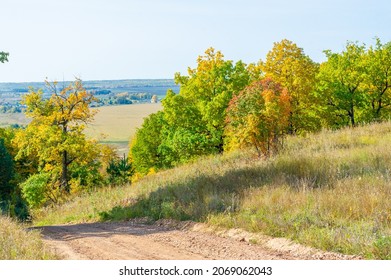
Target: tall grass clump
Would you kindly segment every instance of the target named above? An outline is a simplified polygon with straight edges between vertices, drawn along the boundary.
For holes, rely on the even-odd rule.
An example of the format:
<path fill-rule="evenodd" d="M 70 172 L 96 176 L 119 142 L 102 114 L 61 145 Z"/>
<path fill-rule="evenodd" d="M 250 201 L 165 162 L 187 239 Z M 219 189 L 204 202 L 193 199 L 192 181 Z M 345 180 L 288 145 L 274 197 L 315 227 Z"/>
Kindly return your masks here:
<path fill-rule="evenodd" d="M 39 232 L 35 231 L 28 231 L 21 225 L 7 217 L 0 216 L 0 259 L 5 260 L 35 260 L 56 259 L 57 257 L 46 248 L 41 240 Z"/>
<path fill-rule="evenodd" d="M 195 162 L 148 176 L 129 186 L 119 187 L 108 190 L 102 190 L 87 196 L 79 197 L 68 203 L 33 214 L 37 223 L 48 224 L 81 221 L 91 221 L 124 220 L 137 217 L 148 217 L 154 220 L 165 218 L 200 221 L 225 228 L 238 227 L 255 232 L 262 232 L 273 236 L 286 237 L 317 248 L 348 254 L 357 254 L 368 258 L 391 259 L 391 144 L 391 123 L 387 122 L 336 131 L 325 131 L 300 137 L 288 137 L 285 142 L 285 148 L 278 155 L 260 160 L 252 151 L 238 151 L 225 155 L 206 157 Z"/>

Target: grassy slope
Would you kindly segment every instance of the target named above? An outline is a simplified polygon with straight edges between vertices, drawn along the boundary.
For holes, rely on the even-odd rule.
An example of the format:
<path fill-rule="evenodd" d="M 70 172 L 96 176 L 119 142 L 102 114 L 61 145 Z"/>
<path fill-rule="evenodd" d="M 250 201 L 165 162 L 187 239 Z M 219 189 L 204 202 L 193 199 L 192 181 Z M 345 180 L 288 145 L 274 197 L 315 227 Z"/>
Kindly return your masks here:
<path fill-rule="evenodd" d="M 40 225 L 60 223 L 126 219 L 143 216 L 148 216 L 154 219 L 164 218 L 189 219 L 208 222 L 213 225 L 228 227 L 240 227 L 253 232 L 261 232 L 274 236 L 283 236 L 318 248 L 350 254 L 359 254 L 367 258 L 391 259 L 391 144 L 391 122 L 352 129 L 346 129 L 336 132 L 324 131 L 315 135 L 287 138 L 286 149 L 277 156 L 267 160 L 257 160 L 252 154 L 244 152 L 206 158 L 193 163 L 145 177 L 131 186 L 100 190 L 95 193 L 76 198 L 67 204 L 34 212 L 35 223 Z"/>
<path fill-rule="evenodd" d="M 22 225 L 17 223 L 6 217 L 0 216 L 0 260 L 35 260 L 56 259 L 56 256 L 49 252 L 45 247 L 40 237 L 40 234 L 36 231 L 26 231 Z"/>

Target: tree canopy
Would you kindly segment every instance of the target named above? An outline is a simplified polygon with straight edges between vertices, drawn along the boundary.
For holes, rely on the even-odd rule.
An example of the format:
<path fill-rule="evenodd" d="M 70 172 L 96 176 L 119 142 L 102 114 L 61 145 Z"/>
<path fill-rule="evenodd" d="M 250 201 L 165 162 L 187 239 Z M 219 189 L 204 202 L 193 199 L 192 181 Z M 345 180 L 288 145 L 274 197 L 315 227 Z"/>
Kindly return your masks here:
<path fill-rule="evenodd" d="M 314 98 L 313 91 L 315 84 L 315 79 L 318 69 L 318 64 L 312 61 L 304 52 L 304 51 L 291 41 L 285 39 L 273 45 L 273 49 L 267 53 L 266 60 L 262 65 L 262 70 L 266 76 L 272 79 L 283 87 L 287 89 L 291 96 L 290 100 L 291 106 L 290 106 L 289 129 L 289 133 L 300 133 L 306 131 L 311 131 L 316 130 L 319 126 L 319 121 L 317 115 L 317 107 Z"/>
<path fill-rule="evenodd" d="M 51 174 L 52 182 L 53 187 L 58 186 L 62 191 L 69 192 L 70 190 L 69 182 L 71 177 L 69 173 L 70 167 L 74 167 L 73 174 L 85 168 L 94 168 L 95 159 L 100 155 L 93 140 L 87 140 L 83 132 L 84 125 L 93 119 L 95 112 L 90 109 L 89 105 L 94 99 L 93 95 L 89 93 L 83 88 L 80 79 L 58 91 L 57 83 L 46 83 L 53 93 L 49 99 L 43 99 L 42 94 L 42 90 L 30 90 L 29 94 L 25 95 L 22 102 L 26 105 L 26 113 L 32 120 L 25 130 L 21 130 L 17 136 L 16 140 L 20 148 L 17 158 L 26 155 L 34 155 L 39 161 L 39 168 L 41 172 L 47 172 Z"/>
<path fill-rule="evenodd" d="M 137 163 L 134 168 L 138 169 L 137 164 L 145 173 L 147 167 L 169 167 L 179 163 L 185 162 L 202 155 L 223 152 L 223 136 L 225 124 L 226 110 L 228 104 L 234 93 L 238 92 L 248 85 L 252 78 L 258 75 L 259 68 L 254 65 L 248 66 L 240 61 L 234 63 L 230 60 L 225 60 L 223 54 L 209 47 L 197 60 L 197 68 L 188 68 L 188 75 L 175 74 L 175 82 L 180 85 L 180 93 L 175 93 L 169 90 L 162 102 L 164 108 L 161 113 L 146 119 L 145 124 L 137 133 L 131 147 L 131 158 Z"/>
<path fill-rule="evenodd" d="M 13 160 L 11 155 L 8 151 L 4 143 L 4 139 L 0 138 L 0 201 L 3 199 L 9 199 L 11 193 L 13 188 L 11 181 L 13 179 L 14 175 L 14 171 Z"/>
<path fill-rule="evenodd" d="M 260 81 L 255 81 L 239 93 L 232 98 L 227 109 L 226 130 L 226 148 L 229 150 L 250 146 L 254 146 L 259 156 L 263 155 L 267 156 L 271 153 L 276 152 L 282 144 L 282 140 L 289 126 L 289 120 L 291 109 L 290 95 L 287 90 L 270 78 L 266 78 Z"/>
<path fill-rule="evenodd" d="M 265 61 L 247 65 L 241 61 L 236 62 L 225 60 L 222 53 L 211 48 L 207 49 L 204 54 L 197 58 L 197 67 L 188 69 L 187 75 L 175 74 L 175 82 L 181 86 L 179 94 L 169 90 L 163 100 L 163 111 L 146 119 L 143 126 L 137 133 L 131 144 L 131 157 L 135 164 L 136 171 L 145 174 L 149 170 L 170 167 L 193 159 L 202 155 L 217 153 L 245 146 L 254 146 L 260 154 L 266 154 L 275 149 L 285 133 L 300 134 L 318 130 L 324 127 L 338 128 L 347 125 L 355 125 L 389 118 L 391 113 L 391 43 L 383 44 L 377 38 L 375 46 L 368 47 L 349 41 L 342 52 L 325 51 L 326 61 L 320 64 L 316 63 L 299 47 L 291 41 L 285 39 L 274 44 L 273 48 L 267 54 Z"/>
<path fill-rule="evenodd" d="M 383 45 L 378 37 L 375 46 L 370 46 L 366 55 L 365 60 L 366 75 L 365 80 L 365 90 L 367 90 L 369 95 L 369 100 L 373 118 L 377 120 L 382 119 L 389 118 L 391 114 L 391 42 Z"/>
<path fill-rule="evenodd" d="M 365 46 L 350 42 L 346 46 L 345 50 L 340 53 L 334 53 L 328 50 L 325 51 L 327 61 L 321 64 L 318 76 L 318 86 L 321 92 L 321 97 L 327 107 L 327 121 L 334 126 L 345 125 L 355 126 L 357 122 L 367 120 L 368 115 L 365 109 L 368 103 L 368 92 L 364 90 L 364 84 L 367 72 L 365 61 Z"/>

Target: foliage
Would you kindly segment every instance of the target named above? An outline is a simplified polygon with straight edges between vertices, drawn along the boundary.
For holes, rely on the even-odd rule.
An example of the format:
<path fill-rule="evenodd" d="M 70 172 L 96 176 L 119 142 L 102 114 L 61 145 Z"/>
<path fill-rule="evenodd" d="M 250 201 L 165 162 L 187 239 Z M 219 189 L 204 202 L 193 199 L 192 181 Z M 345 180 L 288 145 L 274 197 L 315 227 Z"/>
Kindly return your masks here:
<path fill-rule="evenodd" d="M 235 64 L 229 60 L 225 60 L 221 52 L 210 48 L 205 51 L 205 55 L 197 57 L 197 68 L 188 68 L 188 75 L 175 74 L 175 81 L 180 87 L 179 95 L 169 90 L 162 102 L 164 109 L 158 116 L 146 120 L 145 127 L 138 131 L 131 149 L 132 158 L 135 162 L 136 171 L 145 174 L 152 168 L 170 167 L 180 163 L 186 162 L 198 156 L 223 152 L 223 140 L 224 122 L 228 103 L 234 93 L 240 91 L 250 82 L 251 78 L 259 75 L 259 67 L 252 65 L 248 68 L 241 60 Z M 147 126 L 151 128 L 151 136 L 147 136 L 148 132 Z M 152 125 L 148 123 L 152 121 Z"/>
<path fill-rule="evenodd" d="M 288 92 L 270 78 L 266 78 L 262 80 L 254 82 L 232 98 L 227 109 L 226 144 L 228 151 L 237 148 L 242 148 L 250 145 L 256 148 L 259 157 L 261 154 L 266 156 L 275 151 L 281 146 L 283 137 L 287 130 L 289 123 L 290 111 L 290 96 Z"/>
<path fill-rule="evenodd" d="M 163 156 L 159 148 L 162 142 L 162 129 L 165 124 L 164 117 L 163 119 L 164 113 L 161 111 L 160 111 L 145 118 L 141 127 L 137 130 L 135 138 L 133 138 L 130 144 L 130 159 L 134 167 L 136 172 L 144 175 L 148 173 L 150 169 L 156 167 L 161 169 L 164 165 L 163 160 Z"/>
<path fill-rule="evenodd" d="M 272 50 L 268 52 L 265 62 L 261 64 L 261 68 L 266 77 L 272 78 L 275 82 L 279 83 L 283 87 L 287 89 L 291 97 L 290 104 L 289 133 L 299 133 L 318 130 L 320 122 L 318 115 L 319 107 L 313 93 L 315 84 L 315 77 L 318 71 L 318 65 L 314 62 L 304 53 L 303 49 L 299 48 L 296 44 L 285 39 L 280 42 L 275 43 Z"/>
<path fill-rule="evenodd" d="M 14 177 L 14 166 L 12 158 L 6 147 L 4 143 L 4 139 L 0 137 L 0 200 L 4 199 L 5 200 L 9 199 L 14 187 L 11 182 L 11 181 Z"/>
<path fill-rule="evenodd" d="M 26 115 L 32 118 L 32 120 L 25 130 L 19 132 L 16 138 L 19 147 L 19 151 L 16 157 L 18 159 L 24 156 L 32 155 L 39 160 L 39 166 L 41 171 L 54 173 L 58 178 L 59 184 L 64 192 L 70 192 L 69 181 L 71 177 L 69 173 L 71 165 L 85 165 L 94 164 L 99 154 L 95 141 L 87 140 L 83 133 L 84 125 L 92 119 L 95 113 L 89 109 L 89 105 L 95 98 L 83 88 L 80 79 L 76 81 L 58 92 L 56 82 L 52 84 L 47 83 L 48 87 L 53 91 L 51 96 L 48 100 L 43 99 L 41 90 L 37 91 L 31 89 L 29 94 L 25 95 L 22 102 L 27 106 Z"/>
<path fill-rule="evenodd" d="M 16 185 L 28 178 L 31 175 L 37 172 L 38 168 L 38 160 L 32 155 L 28 156 L 24 155 L 18 158 L 15 158 L 19 152 L 19 147 L 16 138 L 17 134 L 21 133 L 23 129 L 19 127 L 13 128 L 15 127 L 8 127 L 6 128 L 0 128 L 0 138 L 4 138 L 4 143 L 6 148 L 10 154 L 13 160 L 13 164 L 15 171 L 15 176 L 13 182 L 14 185 Z"/>
<path fill-rule="evenodd" d="M 8 61 L 8 59 L 9 53 L 5 52 L 1 51 L 3 52 L 0 52 L 0 62 L 3 63 Z"/>
<path fill-rule="evenodd" d="M 38 173 L 29 177 L 26 181 L 21 184 L 22 193 L 27 202 L 31 208 L 37 208 L 43 206 L 51 198 L 56 202 L 57 195 L 54 193 L 58 192 L 58 187 L 52 179 L 50 173 Z M 51 185 L 49 189 L 48 185 Z"/>
<path fill-rule="evenodd" d="M 107 168 L 107 172 L 109 176 L 109 183 L 113 184 L 114 185 L 122 185 L 131 182 L 131 178 L 134 173 L 134 170 L 132 165 L 129 161 L 124 154 L 123 158 L 119 158 L 113 159 L 109 162 L 109 166 Z"/>
<path fill-rule="evenodd" d="M 349 125 L 354 126 L 358 123 L 370 120 L 370 116 L 368 116 L 366 108 L 369 104 L 368 99 L 368 94 L 363 88 L 367 72 L 367 68 L 365 62 L 365 46 L 350 42 L 346 46 L 345 50 L 341 53 L 334 53 L 328 50 L 325 53 L 327 57 L 327 61 L 321 64 L 318 76 L 318 86 L 320 93 L 320 97 L 327 109 L 325 117 L 329 124 L 333 126 Z"/>
<path fill-rule="evenodd" d="M 369 94 L 369 100 L 373 118 L 376 120 L 387 119 L 391 116 L 391 42 L 383 45 L 378 37 L 376 40 L 376 45 L 369 48 L 366 55 L 365 67 L 367 70 L 367 74 L 365 78 L 365 88 Z"/>
<path fill-rule="evenodd" d="M 17 147 L 12 143 L 17 129 L 10 127 L 3 129 L 0 128 L 0 141 L 4 143 L 3 147 L 6 151 L 6 156 L 4 157 L 0 156 L 0 177 L 8 177 L 5 184 L 0 184 L 1 188 L 0 195 L 0 208 L 2 208 L 3 212 L 12 217 L 15 217 L 21 220 L 24 220 L 28 218 L 29 214 L 26 203 L 22 197 L 20 188 L 19 188 L 18 184 L 27 178 L 31 174 L 33 174 L 36 170 L 34 166 L 34 160 L 32 165 L 28 165 L 26 159 L 14 160 L 14 157 L 17 152 Z M 2 145 L 0 142 L 0 151 L 2 150 Z"/>
<path fill-rule="evenodd" d="M 235 64 L 229 60 L 224 60 L 223 54 L 219 51 L 215 52 L 214 48 L 210 48 L 205 51 L 205 56 L 199 56 L 197 60 L 197 67 L 193 69 L 189 68 L 188 72 L 188 76 L 182 76 L 176 72 L 175 79 L 176 83 L 180 85 L 180 93 L 177 95 L 169 94 L 163 103 L 168 123 L 172 126 L 181 127 L 188 130 L 195 125 L 199 129 L 198 134 L 203 134 L 212 140 L 208 144 L 211 151 L 215 150 L 222 151 L 222 136 L 224 127 L 225 113 L 228 104 L 234 93 L 238 92 L 250 83 L 250 74 L 243 62 L 239 61 Z M 184 122 L 184 117 L 183 113 L 189 114 L 189 118 Z"/>

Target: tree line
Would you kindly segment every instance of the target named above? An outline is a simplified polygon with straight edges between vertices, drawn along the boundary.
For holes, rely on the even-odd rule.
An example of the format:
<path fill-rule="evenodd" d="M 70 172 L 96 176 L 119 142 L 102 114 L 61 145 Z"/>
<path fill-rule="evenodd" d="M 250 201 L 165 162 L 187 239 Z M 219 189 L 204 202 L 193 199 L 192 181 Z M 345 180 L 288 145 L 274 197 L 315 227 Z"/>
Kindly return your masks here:
<path fill-rule="evenodd" d="M 254 147 L 260 156 L 267 156 L 279 149 L 285 134 L 301 134 L 317 131 L 324 127 L 336 129 L 345 126 L 355 126 L 360 124 L 389 119 L 391 111 L 391 43 L 384 44 L 377 38 L 374 46 L 367 47 L 357 42 L 348 42 L 342 52 L 324 51 L 327 59 L 321 63 L 316 63 L 299 47 L 293 42 L 285 39 L 274 44 L 273 48 L 267 54 L 266 59 L 256 63 L 246 64 L 241 61 L 236 62 L 225 60 L 222 53 L 211 48 L 197 58 L 197 67 L 188 69 L 187 75 L 175 74 L 175 82 L 181 87 L 179 92 L 168 91 L 163 101 L 163 110 L 147 118 L 130 144 L 130 156 L 137 173 L 146 174 L 157 169 L 168 168 L 203 155 L 215 154 L 248 146 Z"/>

